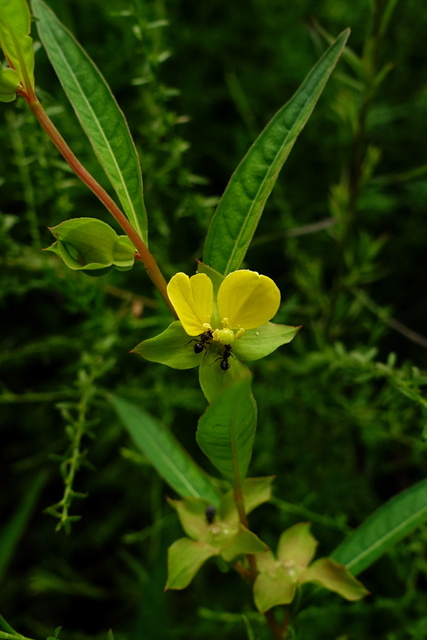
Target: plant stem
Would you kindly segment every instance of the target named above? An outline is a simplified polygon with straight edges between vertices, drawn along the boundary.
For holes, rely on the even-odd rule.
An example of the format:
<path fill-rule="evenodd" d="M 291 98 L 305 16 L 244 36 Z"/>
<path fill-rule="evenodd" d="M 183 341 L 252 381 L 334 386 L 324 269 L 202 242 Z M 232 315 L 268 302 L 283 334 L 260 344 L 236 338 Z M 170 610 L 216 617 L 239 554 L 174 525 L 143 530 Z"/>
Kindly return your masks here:
<path fill-rule="evenodd" d="M 282 631 L 276 619 L 272 609 L 266 611 L 264 615 L 268 623 L 273 636 L 275 640 L 284 640 L 287 635 L 286 630 Z"/>
<path fill-rule="evenodd" d="M 234 499 L 241 524 L 248 530 L 249 526 L 244 504 L 243 492 L 238 473 L 235 474 L 236 486 L 234 492 Z M 280 627 L 272 610 L 272 608 L 264 613 L 266 619 L 272 633 L 274 640 L 284 640 L 287 636 L 287 623 L 285 623 L 283 627 Z M 250 570 L 250 571 L 242 571 L 243 567 L 238 566 L 237 562 L 235 568 L 243 577 L 247 578 L 253 583 L 255 580 L 258 572 L 255 555 L 251 554 L 247 554 L 247 558 Z"/>
<path fill-rule="evenodd" d="M 234 491 L 234 498 L 240 521 L 243 526 L 249 530 L 249 526 L 245 509 L 242 488 L 240 482 L 236 482 L 236 487 Z M 272 610 L 270 609 L 264 613 L 266 619 L 275 640 L 282 640 L 286 637 L 279 626 Z M 252 583 L 254 582 L 258 573 L 256 562 L 255 555 L 251 554 L 247 554 L 247 558 L 250 570 L 244 577 L 246 577 L 250 579 Z M 236 480 L 240 477 L 236 474 Z"/>
<path fill-rule="evenodd" d="M 25 98 L 30 109 L 42 127 L 66 161 L 80 179 L 99 199 L 111 214 L 132 242 L 137 250 L 139 259 L 144 263 L 150 278 L 161 294 L 173 316 L 177 318 L 175 310 L 167 295 L 166 282 L 156 261 L 139 235 L 114 201 L 103 188 L 84 167 L 74 154 L 44 110 L 40 102 L 35 98 L 31 98 L 21 90 L 21 94 Z"/>
<path fill-rule="evenodd" d="M 243 494 L 242 489 L 240 483 L 236 488 L 234 492 L 234 498 L 240 521 L 243 526 L 247 529 L 249 529 L 249 526 L 245 509 L 244 505 Z M 250 569 L 252 582 L 256 577 L 258 572 L 256 564 L 255 556 L 252 554 L 248 554 L 247 557 Z"/>

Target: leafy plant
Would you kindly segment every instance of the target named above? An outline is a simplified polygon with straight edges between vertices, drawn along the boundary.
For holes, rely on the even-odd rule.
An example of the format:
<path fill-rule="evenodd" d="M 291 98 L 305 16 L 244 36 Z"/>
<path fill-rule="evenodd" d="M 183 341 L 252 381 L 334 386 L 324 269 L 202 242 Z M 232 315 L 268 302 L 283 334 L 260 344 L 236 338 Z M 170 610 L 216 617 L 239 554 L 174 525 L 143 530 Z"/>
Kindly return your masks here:
<path fill-rule="evenodd" d="M 71 270 L 95 277 L 133 269 L 142 263 L 174 321 L 168 326 L 164 311 L 159 311 L 152 324 L 160 334 L 145 338 L 150 319 L 144 327 L 144 340 L 132 350 L 147 361 L 183 370 L 199 367 L 199 382 L 208 404 L 198 422 L 195 442 L 221 478 L 205 471 L 168 428 L 172 418 L 165 408 L 165 427 L 149 414 L 151 388 L 163 383 L 162 399 L 179 394 L 180 382 L 173 383 L 153 364 L 157 379 L 147 380 L 146 408 L 128 399 L 125 388 L 112 394 L 97 391 L 96 383 L 114 370 L 116 359 L 106 354 L 116 346 L 117 322 L 108 328 L 109 339 L 98 344 L 98 354 L 85 358 L 77 380 L 78 400 L 58 405 L 67 423 L 68 449 L 59 457 L 65 484 L 64 497 L 47 510 L 59 520 L 58 528 L 70 529 L 72 500 L 86 495 L 74 489 L 76 472 L 87 463 L 82 440 L 93 435 L 89 417 L 98 402 L 105 408 L 106 397 L 143 456 L 124 450 L 123 455 L 153 468 L 180 498 L 167 501 L 177 513 L 186 535 L 169 544 L 167 590 L 187 587 L 210 558 L 228 576 L 237 573 L 253 590 L 257 624 L 263 616 L 274 639 L 297 637 L 311 608 L 319 606 L 321 592 L 313 583 L 354 601 L 364 597 L 368 590 L 354 577 L 426 519 L 423 502 L 424 482 L 408 487 L 372 514 L 333 551 L 330 557 L 312 561 L 317 543 L 305 521 L 279 531 L 277 557 L 271 552 L 272 534 L 263 526 L 255 533 L 246 517 L 257 507 L 271 501 L 271 478 L 261 463 L 269 442 L 255 446 L 258 415 L 263 422 L 266 408 L 262 400 L 259 412 L 252 389 L 252 375 L 247 363 L 262 359 L 293 340 L 301 327 L 271 323 L 291 316 L 308 326 L 318 350 L 308 348 L 304 332 L 294 341 L 298 357 L 290 362 L 286 352 L 265 368 L 260 384 L 266 384 L 270 406 L 282 406 L 287 394 L 276 383 L 284 369 L 306 380 L 300 398 L 325 384 L 338 373 L 339 381 L 330 396 L 338 407 L 346 395 L 353 396 L 347 405 L 357 414 L 366 381 L 385 381 L 380 393 L 396 390 L 425 414 L 424 375 L 395 370 L 392 356 L 385 365 L 377 361 L 374 347 L 347 351 L 338 340 L 345 335 L 356 339 L 366 307 L 380 317 L 383 313 L 363 290 L 379 277 L 377 259 L 385 241 L 356 231 L 356 215 L 381 157 L 378 148 L 365 146 L 368 111 L 373 98 L 392 67 L 377 68 L 378 49 L 396 3 L 375 2 L 372 34 L 361 60 L 347 47 L 348 29 L 335 39 L 316 27 L 331 44 L 291 99 L 278 111 L 252 145 L 232 176 L 207 229 L 203 258 L 191 278 L 179 270 L 167 282 L 147 243 L 150 208 L 145 205 L 138 153 L 126 121 L 107 84 L 94 63 L 43 0 L 31 0 L 39 36 L 71 104 L 118 199 L 120 207 L 70 149 L 45 109 L 34 81 L 34 56 L 30 32 L 30 10 L 25 0 L 12 3 L 0 2 L 0 43 L 7 62 L 0 75 L 0 100 L 6 104 L 22 98 L 70 168 L 103 204 L 125 235 L 120 235 L 104 221 L 89 216 L 65 220 L 50 228 L 56 241 L 49 249 Z M 341 73 L 340 82 L 360 93 L 360 111 L 352 111 L 346 96 L 334 105 L 341 119 L 350 118 L 352 131 L 351 156 L 339 183 L 331 188 L 329 225 L 336 251 L 324 261 L 307 253 L 297 259 L 299 242 L 290 240 L 289 255 L 295 258 L 294 277 L 302 297 L 281 303 L 280 291 L 272 278 L 243 267 L 266 204 L 284 164 L 342 55 L 355 77 Z M 5 532 L 6 548 L 11 554 L 10 531 L 18 531 L 28 508 L 25 501 Z M 2 638 L 22 637 L 3 619 Z M 158 303 L 131 295 L 127 299 L 134 306 Z M 330 415 L 322 397 L 312 409 Z M 244 616 L 248 637 L 256 637 L 249 616 Z M 246 477 L 251 466 L 262 469 L 258 478 Z M 193 409 L 202 407 L 199 396 L 192 392 Z M 295 238 L 309 232 L 303 228 L 287 235 Z M 382 330 L 372 322 L 374 335 Z M 85 275 L 71 272 L 70 278 Z"/>

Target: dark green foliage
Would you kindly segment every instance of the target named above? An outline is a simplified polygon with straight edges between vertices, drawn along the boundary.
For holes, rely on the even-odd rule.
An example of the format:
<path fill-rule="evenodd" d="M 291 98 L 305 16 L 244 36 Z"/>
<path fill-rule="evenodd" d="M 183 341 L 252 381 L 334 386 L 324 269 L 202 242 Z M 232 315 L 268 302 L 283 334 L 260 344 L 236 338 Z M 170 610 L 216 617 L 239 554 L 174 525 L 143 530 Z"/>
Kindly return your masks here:
<path fill-rule="evenodd" d="M 251 514 L 251 528 L 274 549 L 281 531 L 297 521 L 311 520 L 321 556 L 327 555 L 379 505 L 424 477 L 426 453 L 426 283 L 424 226 L 427 201 L 425 51 L 422 45 L 427 20 L 416 0 L 399 1 L 382 36 L 374 14 L 386 5 L 384 0 L 345 3 L 340 0 L 156 1 L 128 0 L 51 0 L 51 5 L 95 60 L 125 113 L 141 158 L 151 248 L 168 277 L 180 269 L 192 274 L 215 205 L 238 162 L 271 116 L 295 91 L 326 47 L 323 30 L 334 37 L 346 27 L 352 28 L 349 45 L 357 57 L 342 60 L 277 181 L 244 265 L 274 278 L 283 294 L 277 322 L 304 326 L 292 343 L 252 367 L 259 419 L 250 475 L 277 474 L 273 502 Z M 197 421 L 205 406 L 195 369 L 179 373 L 128 354 L 135 345 L 165 329 L 171 319 L 140 266 L 96 280 L 67 270 L 54 255 L 40 251 L 52 241 L 47 227 L 81 215 L 112 221 L 60 158 L 20 99 L 0 110 L 0 265 L 0 400 L 2 478 L 0 540 L 14 529 L 17 541 L 1 548 L 1 612 L 14 629 L 32 638 L 53 637 L 59 624 L 61 640 L 105 639 L 111 627 L 116 640 L 269 638 L 265 621 L 247 606 L 251 595 L 237 575 L 223 575 L 212 561 L 183 593 L 164 593 L 167 547 L 183 533 L 165 497 L 170 491 L 127 436 L 107 400 L 112 391 L 161 419 L 201 466 L 209 467 L 194 441 Z M 426 637 L 427 531 L 423 526 L 360 576 L 373 596 L 350 606 L 329 594 L 297 616 L 292 637 L 305 640 L 361 639 L 422 640 Z M 36 85 L 50 116 L 88 169 L 108 188 L 108 184 L 41 49 L 36 56 Z M 373 90 L 373 78 L 390 62 L 382 82 Z M 53 505 L 58 521 L 42 512 Z"/>

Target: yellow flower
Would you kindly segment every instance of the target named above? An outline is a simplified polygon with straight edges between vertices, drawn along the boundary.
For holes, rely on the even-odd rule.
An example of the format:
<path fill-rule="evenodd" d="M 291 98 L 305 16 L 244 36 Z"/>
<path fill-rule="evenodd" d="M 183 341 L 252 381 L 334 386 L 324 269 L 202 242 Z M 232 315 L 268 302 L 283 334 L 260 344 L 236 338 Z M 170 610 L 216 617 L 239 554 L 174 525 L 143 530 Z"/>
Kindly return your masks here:
<path fill-rule="evenodd" d="M 280 306 L 280 292 L 275 283 L 268 277 L 249 270 L 237 270 L 224 277 L 202 264 L 205 270 L 191 277 L 183 273 L 177 273 L 171 279 L 167 287 L 168 294 L 179 319 L 171 323 L 161 334 L 143 341 L 133 351 L 151 362 L 161 363 L 176 369 L 188 369 L 199 367 L 200 384 L 207 399 L 210 403 L 219 390 L 236 379 L 249 375 L 249 369 L 245 363 L 258 360 L 270 354 L 279 347 L 290 342 L 296 335 L 300 327 L 275 324 L 270 322 Z M 189 346 L 188 336 L 192 337 L 193 347 Z"/>
<path fill-rule="evenodd" d="M 186 333 L 191 336 L 198 336 L 208 331 L 213 331 L 213 340 L 225 345 L 229 345 L 242 336 L 246 330 L 254 329 L 267 323 L 276 313 L 280 304 L 280 292 L 273 280 L 268 277 L 249 270 L 237 270 L 227 275 L 219 287 L 215 306 L 212 280 L 203 272 L 190 277 L 181 272 L 174 275 L 168 284 L 167 292 Z"/>

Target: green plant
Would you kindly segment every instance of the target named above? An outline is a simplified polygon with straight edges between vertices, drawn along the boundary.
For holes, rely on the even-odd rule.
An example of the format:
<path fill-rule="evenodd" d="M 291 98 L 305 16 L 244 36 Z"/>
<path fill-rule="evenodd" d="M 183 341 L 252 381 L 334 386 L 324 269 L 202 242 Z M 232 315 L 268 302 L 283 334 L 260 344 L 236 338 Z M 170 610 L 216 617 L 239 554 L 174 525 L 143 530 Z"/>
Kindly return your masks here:
<path fill-rule="evenodd" d="M 328 78 L 343 51 L 362 74 L 350 52 L 344 48 L 349 33 L 345 32 L 332 44 L 292 99 L 278 112 L 248 152 L 231 179 L 208 229 L 203 259 L 192 279 L 179 272 L 167 284 L 147 244 L 147 221 L 137 154 L 123 117 L 101 76 L 84 52 L 41 0 L 32 0 L 41 37 L 67 93 L 121 203 L 124 213 L 76 158 L 55 127 L 35 94 L 32 51 L 29 45 L 29 13 L 26 3 L 4 8 L 1 26 L 1 44 L 10 66 L 2 72 L 2 99 L 8 102 L 20 95 L 74 171 L 106 207 L 128 237 L 119 236 L 103 222 L 92 218 L 71 219 L 51 228 L 56 240 L 52 248 L 72 270 L 98 275 L 114 269 L 129 269 L 135 260 L 142 262 L 176 321 L 160 335 L 143 342 L 134 350 L 147 359 L 183 370 L 200 364 L 200 382 L 209 405 L 199 422 L 197 442 L 228 485 L 208 477 L 182 450 L 175 438 L 138 407 L 115 395 L 109 397 L 120 418 L 157 471 L 183 499 L 170 502 L 177 511 L 187 535 L 170 545 L 168 588 L 185 588 L 206 559 L 214 556 L 225 570 L 232 568 L 255 587 L 255 605 L 265 616 L 275 639 L 294 634 L 293 621 L 306 605 L 305 596 L 317 596 L 300 586 L 312 580 L 355 600 L 366 592 L 344 566 L 359 572 L 426 518 L 422 498 L 424 483 L 407 490 L 398 500 L 387 504 L 331 555 L 333 559 L 307 568 L 316 544 L 305 524 L 285 530 L 280 539 L 277 561 L 268 555 L 266 544 L 248 528 L 247 513 L 270 498 L 270 480 L 245 478 L 251 458 L 257 419 L 256 405 L 251 390 L 251 377 L 245 363 L 267 355 L 296 336 L 298 327 L 279 326 L 268 323 L 280 306 L 273 280 L 241 268 L 266 203 L 280 170 L 320 96 Z M 358 287 L 371 280 L 374 262 L 383 242 L 364 236 L 353 239 L 354 219 L 364 183 L 369 180 L 379 158 L 374 149 L 362 157 L 366 109 L 386 70 L 372 70 L 377 52 L 368 49 L 366 95 L 354 139 L 354 152 L 347 178 L 331 192 L 331 211 L 343 224 L 337 227 L 338 260 L 330 298 L 322 297 L 322 267 L 317 260 L 300 260 L 295 275 L 302 291 L 319 299 L 323 314 L 313 322 L 318 342 L 324 347 L 323 361 L 339 367 L 339 358 L 325 348 L 328 341 L 341 337 L 348 323 L 348 296 L 362 295 Z M 71 489 L 80 461 L 80 441 L 85 429 L 87 401 L 92 395 L 93 374 L 81 384 L 84 401 L 78 407 L 77 418 L 65 414 L 76 457 L 64 458 L 67 495 L 50 510 L 65 527 L 74 518 L 68 514 L 71 497 L 80 495 Z M 354 357 L 354 367 L 360 365 L 364 376 L 385 376 L 424 408 L 418 388 L 424 379 L 412 383 L 393 371 L 392 363 L 382 367 L 359 354 Z M 392 7 L 390 2 L 375 18 L 380 31 L 385 29 Z M 308 357 L 299 364 L 306 374 L 320 364 Z M 283 604 L 279 618 L 271 607 Z M 241 295 L 238 312 L 231 307 Z M 223 293 L 231 281 L 235 282 L 227 293 Z M 314 315 L 314 305 L 305 312 Z"/>

